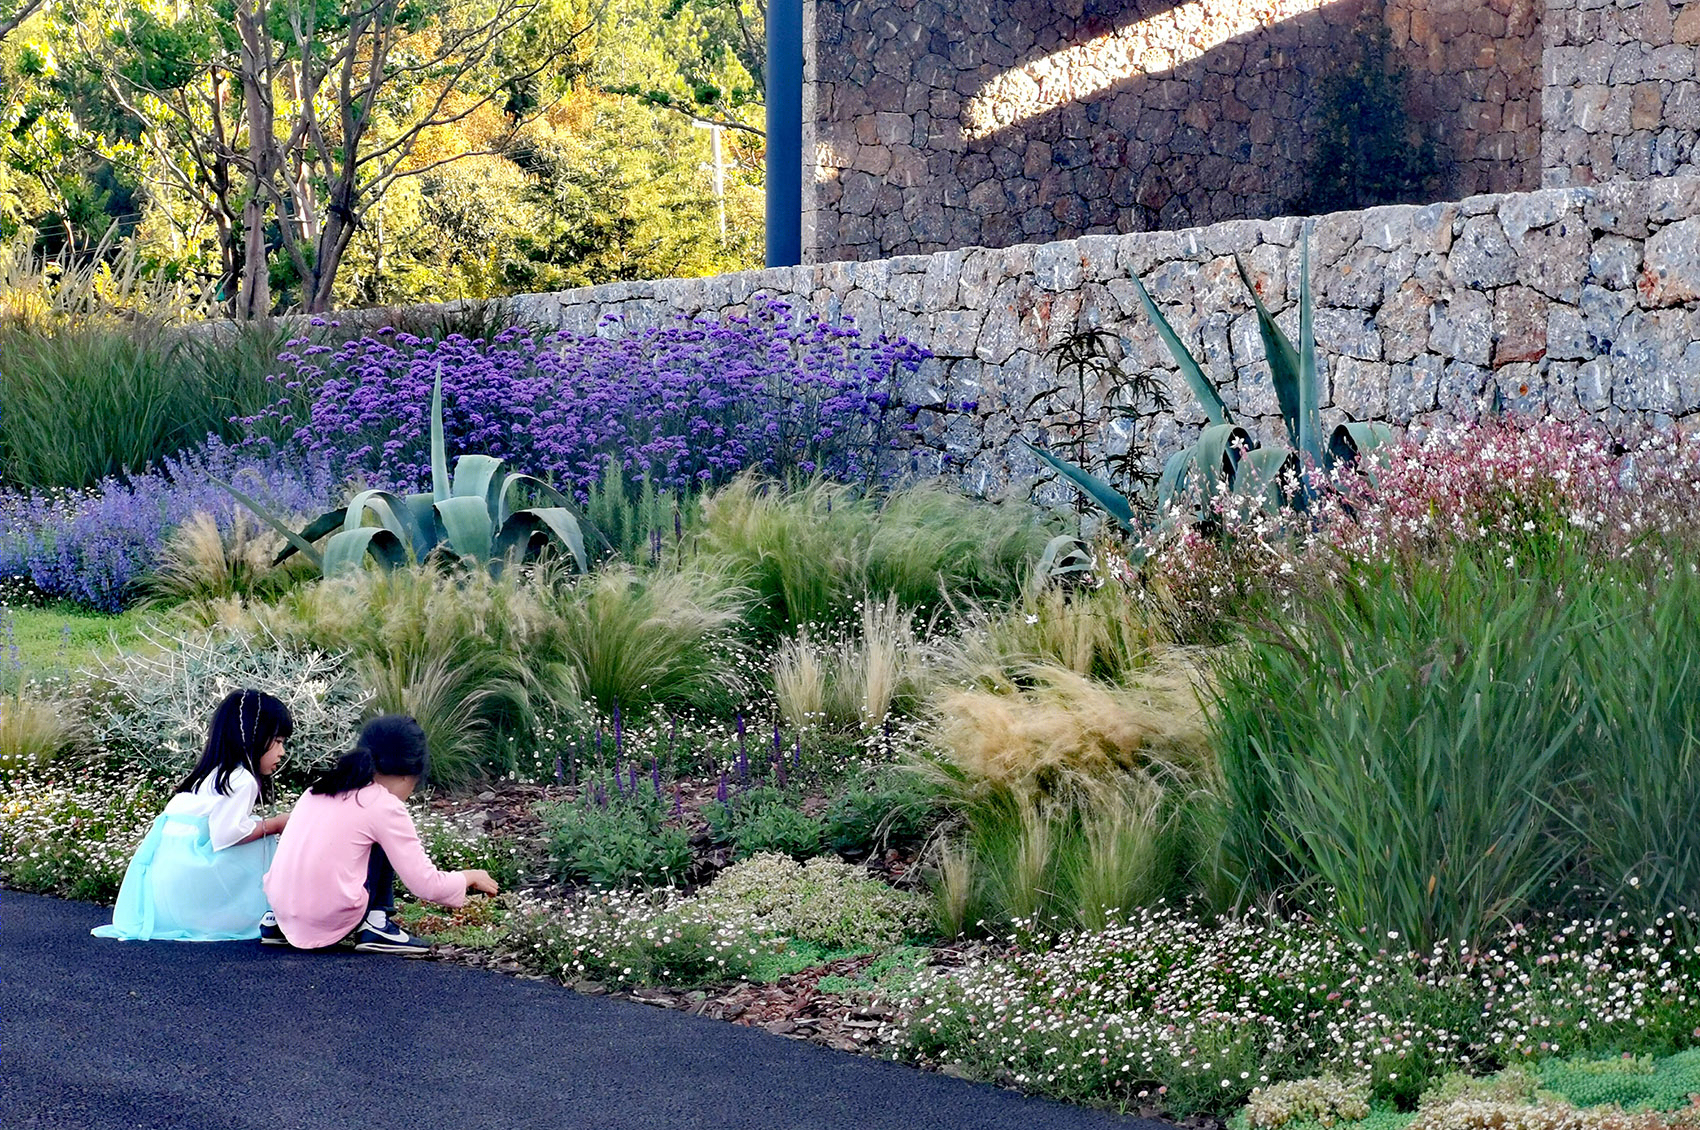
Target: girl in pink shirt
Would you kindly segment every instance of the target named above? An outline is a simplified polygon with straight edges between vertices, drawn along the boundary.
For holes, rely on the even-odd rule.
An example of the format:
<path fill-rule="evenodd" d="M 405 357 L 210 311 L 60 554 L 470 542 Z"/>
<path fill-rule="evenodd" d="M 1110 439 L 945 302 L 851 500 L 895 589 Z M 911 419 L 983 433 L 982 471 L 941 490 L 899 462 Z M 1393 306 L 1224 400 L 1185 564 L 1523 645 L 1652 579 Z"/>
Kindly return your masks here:
<path fill-rule="evenodd" d="M 485 870 L 439 871 L 428 858 L 404 803 L 428 772 L 427 736 L 412 717 L 393 715 L 374 719 L 364 726 L 355 745 L 294 806 L 264 884 L 277 924 L 261 928 L 261 943 L 314 949 L 335 945 L 357 927 L 356 951 L 421 956 L 429 949 L 392 922 L 395 878 L 398 874 L 417 897 L 454 908 L 464 904 L 469 889 L 495 895 L 499 887 Z"/>

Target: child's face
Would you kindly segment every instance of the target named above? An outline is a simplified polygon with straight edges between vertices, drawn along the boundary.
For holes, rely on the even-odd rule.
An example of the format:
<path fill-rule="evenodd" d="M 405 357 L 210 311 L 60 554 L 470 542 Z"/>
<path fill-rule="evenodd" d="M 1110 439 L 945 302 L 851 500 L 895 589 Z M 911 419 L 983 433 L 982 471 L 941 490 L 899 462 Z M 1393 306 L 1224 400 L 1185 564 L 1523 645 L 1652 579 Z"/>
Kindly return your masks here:
<path fill-rule="evenodd" d="M 280 765 L 284 757 L 284 740 L 280 737 L 274 738 L 260 759 L 261 776 L 270 776 L 274 774 Z"/>

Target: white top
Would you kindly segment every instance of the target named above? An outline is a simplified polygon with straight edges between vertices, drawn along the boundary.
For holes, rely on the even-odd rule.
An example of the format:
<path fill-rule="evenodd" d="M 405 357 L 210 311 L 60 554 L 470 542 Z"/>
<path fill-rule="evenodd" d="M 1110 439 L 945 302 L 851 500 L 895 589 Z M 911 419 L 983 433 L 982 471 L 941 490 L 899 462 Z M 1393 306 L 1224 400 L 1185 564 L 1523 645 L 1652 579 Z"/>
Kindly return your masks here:
<path fill-rule="evenodd" d="M 208 819 L 211 845 L 215 851 L 235 845 L 253 833 L 260 823 L 251 813 L 260 795 L 260 786 L 256 777 L 244 767 L 237 766 L 231 773 L 227 783 L 229 795 L 218 794 L 214 787 L 217 769 L 202 780 L 193 792 L 175 794 L 164 808 L 166 814 L 195 817 L 204 816 Z"/>

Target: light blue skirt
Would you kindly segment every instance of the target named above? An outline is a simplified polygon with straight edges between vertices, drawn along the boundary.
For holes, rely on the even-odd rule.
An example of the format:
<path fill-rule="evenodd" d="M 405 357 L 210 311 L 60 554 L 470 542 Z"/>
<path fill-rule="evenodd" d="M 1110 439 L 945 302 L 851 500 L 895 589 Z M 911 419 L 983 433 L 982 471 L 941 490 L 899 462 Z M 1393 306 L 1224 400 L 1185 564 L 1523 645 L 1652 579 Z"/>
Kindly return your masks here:
<path fill-rule="evenodd" d="M 160 814 L 127 868 L 110 925 L 94 928 L 94 936 L 132 940 L 226 941 L 258 938 L 260 918 L 270 909 L 261 884 L 271 860 L 272 845 L 268 837 L 214 851 L 207 818 Z"/>

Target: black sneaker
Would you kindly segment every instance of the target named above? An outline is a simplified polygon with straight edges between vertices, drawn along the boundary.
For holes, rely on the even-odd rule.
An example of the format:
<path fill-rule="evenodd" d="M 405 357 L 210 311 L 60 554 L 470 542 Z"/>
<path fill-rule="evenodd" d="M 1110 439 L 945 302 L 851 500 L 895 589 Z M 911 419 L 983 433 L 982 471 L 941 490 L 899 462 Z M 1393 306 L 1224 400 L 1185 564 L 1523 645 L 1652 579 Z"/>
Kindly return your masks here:
<path fill-rule="evenodd" d="M 389 954 L 407 957 L 422 957 L 430 953 L 430 946 L 413 938 L 404 930 L 390 921 L 388 914 L 383 911 L 370 911 L 358 934 L 354 948 L 356 952 Z"/>
<path fill-rule="evenodd" d="M 259 925 L 259 941 L 262 946 L 292 947 L 288 940 L 283 933 L 274 914 L 268 910 L 263 916 Z"/>

